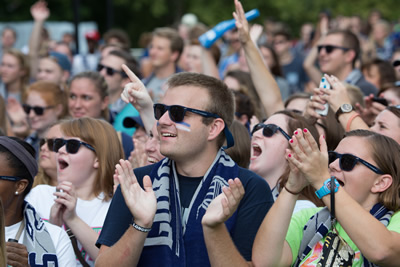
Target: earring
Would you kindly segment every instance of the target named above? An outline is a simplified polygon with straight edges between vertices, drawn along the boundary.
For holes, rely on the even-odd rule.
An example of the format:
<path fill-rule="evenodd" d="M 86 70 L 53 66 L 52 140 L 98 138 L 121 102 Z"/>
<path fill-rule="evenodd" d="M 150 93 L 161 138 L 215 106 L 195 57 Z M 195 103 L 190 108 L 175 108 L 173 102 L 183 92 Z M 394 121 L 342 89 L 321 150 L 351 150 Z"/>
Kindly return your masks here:
<path fill-rule="evenodd" d="M 19 194 L 17 190 L 15 193 L 15 195 L 18 195 Z"/>

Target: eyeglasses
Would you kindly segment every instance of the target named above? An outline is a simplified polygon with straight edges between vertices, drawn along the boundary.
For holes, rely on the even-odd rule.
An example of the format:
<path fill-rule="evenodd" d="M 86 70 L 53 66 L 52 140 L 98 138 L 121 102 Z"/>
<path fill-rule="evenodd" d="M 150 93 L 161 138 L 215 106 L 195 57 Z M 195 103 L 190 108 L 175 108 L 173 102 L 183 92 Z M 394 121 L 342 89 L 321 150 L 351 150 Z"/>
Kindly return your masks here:
<path fill-rule="evenodd" d="M 25 112 L 25 113 L 29 115 L 31 110 L 33 110 L 36 115 L 39 116 L 43 115 L 43 114 L 46 109 L 50 109 L 54 107 L 54 106 L 41 107 L 39 106 L 32 106 L 25 104 L 23 104 L 23 108 Z"/>
<path fill-rule="evenodd" d="M 47 144 L 47 146 L 49 151 L 53 151 L 54 153 L 54 143 L 55 139 L 40 139 L 40 147 L 42 147 L 46 142 Z"/>
<path fill-rule="evenodd" d="M 351 171 L 357 163 L 358 162 L 362 163 L 364 165 L 370 169 L 374 172 L 378 174 L 385 174 L 379 168 L 373 165 L 362 159 L 351 154 L 341 154 L 334 151 L 330 151 L 328 152 L 329 160 L 329 164 L 333 163 L 338 157 L 339 159 L 339 164 L 340 168 L 344 171 Z"/>
<path fill-rule="evenodd" d="M 116 73 L 122 74 L 121 75 L 126 77 L 127 76 L 125 72 L 121 70 L 117 70 L 113 68 L 107 66 L 101 65 L 103 64 L 98 64 L 97 69 L 98 72 L 101 72 L 105 67 L 106 73 L 108 76 L 112 76 Z"/>
<path fill-rule="evenodd" d="M 170 106 L 163 104 L 153 104 L 155 119 L 158 120 L 164 115 L 167 110 L 169 115 L 169 116 L 172 121 L 178 123 L 182 122 L 184 119 L 185 115 L 187 111 L 197 114 L 204 117 L 219 118 L 220 118 L 220 116 L 216 114 L 196 109 L 194 109 L 178 105 L 170 105 Z M 232 134 L 229 130 L 225 124 L 224 132 L 227 142 L 227 148 L 232 147 L 234 144 L 234 140 Z"/>
<path fill-rule="evenodd" d="M 339 49 L 345 51 L 351 50 L 348 48 L 339 46 L 331 45 L 319 45 L 318 47 L 317 45 L 318 53 L 320 53 L 322 49 L 325 49 L 326 53 L 328 54 L 332 53 L 335 49 Z"/>
<path fill-rule="evenodd" d="M 1 181 L 2 180 L 13 181 L 17 181 L 22 180 L 22 178 L 14 176 L 0 176 Z"/>
<path fill-rule="evenodd" d="M 263 129 L 263 135 L 266 137 L 271 137 L 279 130 L 288 141 L 292 139 L 291 138 L 283 129 L 278 126 L 274 124 L 268 124 L 260 123 L 256 125 L 255 125 L 251 133 L 252 136 L 257 130 Z"/>
<path fill-rule="evenodd" d="M 78 152 L 81 145 L 83 145 L 94 152 L 95 152 L 95 149 L 90 145 L 86 143 L 75 139 L 71 139 L 65 140 L 66 139 L 57 138 L 56 140 L 55 138 L 53 149 L 54 147 L 54 152 L 58 152 L 60 148 L 66 145 L 66 149 L 67 153 L 74 154 Z"/>
<path fill-rule="evenodd" d="M 204 117 L 209 117 L 218 118 L 220 117 L 216 114 L 196 109 L 194 109 L 178 105 L 172 105 L 170 106 L 162 104 L 154 104 L 154 112 L 156 120 L 158 120 L 163 116 L 166 111 L 168 111 L 170 119 L 173 121 L 178 123 L 183 121 L 186 113 L 187 111 L 200 115 Z"/>
<path fill-rule="evenodd" d="M 395 61 L 394 60 L 392 64 L 395 68 L 396 67 L 400 65 L 400 60 L 396 60 Z"/>

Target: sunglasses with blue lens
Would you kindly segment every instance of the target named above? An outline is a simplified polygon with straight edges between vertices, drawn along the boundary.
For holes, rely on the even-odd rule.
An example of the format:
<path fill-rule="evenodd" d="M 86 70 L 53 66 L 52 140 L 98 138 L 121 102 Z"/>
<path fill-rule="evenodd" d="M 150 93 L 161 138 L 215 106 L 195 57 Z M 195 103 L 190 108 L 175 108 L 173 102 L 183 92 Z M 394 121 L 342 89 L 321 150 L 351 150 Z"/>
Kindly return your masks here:
<path fill-rule="evenodd" d="M 339 159 L 339 164 L 340 168 L 344 171 L 350 171 L 354 168 L 358 161 L 364 165 L 374 172 L 378 174 L 385 174 L 379 168 L 368 162 L 362 159 L 351 154 L 345 153 L 346 154 L 341 154 L 334 151 L 328 151 L 329 160 L 329 164 L 333 163 L 338 157 Z"/>
<path fill-rule="evenodd" d="M 271 137 L 278 131 L 280 131 L 287 140 L 289 141 L 291 138 L 283 129 L 278 126 L 274 124 L 270 124 L 258 123 L 259 124 L 255 125 L 251 133 L 252 136 L 257 130 L 263 129 L 263 132 L 262 132 L 265 137 Z"/>
<path fill-rule="evenodd" d="M 74 139 L 68 139 L 68 140 L 60 138 L 56 138 L 54 142 L 53 149 L 54 152 L 58 152 L 60 148 L 66 145 L 66 149 L 67 153 L 74 154 L 78 152 L 81 145 L 82 145 L 95 152 L 95 149 L 90 144 Z"/>

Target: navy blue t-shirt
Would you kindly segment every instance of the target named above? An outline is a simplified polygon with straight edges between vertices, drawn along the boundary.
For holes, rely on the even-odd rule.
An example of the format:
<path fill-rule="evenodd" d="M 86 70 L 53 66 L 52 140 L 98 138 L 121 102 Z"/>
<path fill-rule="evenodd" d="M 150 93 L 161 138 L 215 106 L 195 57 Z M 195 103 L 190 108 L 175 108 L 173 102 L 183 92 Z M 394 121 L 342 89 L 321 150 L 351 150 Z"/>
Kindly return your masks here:
<path fill-rule="evenodd" d="M 246 169 L 239 167 L 239 177 L 245 189 L 245 194 L 239 205 L 237 212 L 237 216 L 234 228 L 231 232 L 232 239 L 238 250 L 247 261 L 251 261 L 252 247 L 257 231 L 269 209 L 273 203 L 273 199 L 270 188 L 265 180 L 256 174 Z M 133 221 L 133 217 L 125 203 L 125 202 L 119 186 L 113 198 L 108 212 L 100 235 L 95 246 L 99 247 L 105 245 L 111 247 L 121 238 Z M 144 175 L 149 175 L 154 165 L 151 165 L 133 170 L 136 176 L 140 185 L 143 186 L 142 181 Z M 204 242 L 204 240 L 199 240 L 199 242 Z"/>

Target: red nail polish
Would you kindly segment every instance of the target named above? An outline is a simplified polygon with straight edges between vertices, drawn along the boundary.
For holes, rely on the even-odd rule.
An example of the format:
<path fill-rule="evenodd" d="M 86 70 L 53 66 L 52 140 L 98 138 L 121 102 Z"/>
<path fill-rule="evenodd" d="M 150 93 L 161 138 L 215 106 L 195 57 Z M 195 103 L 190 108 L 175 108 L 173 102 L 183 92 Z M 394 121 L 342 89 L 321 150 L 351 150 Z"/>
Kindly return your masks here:
<path fill-rule="evenodd" d="M 291 154 L 288 154 L 289 159 L 291 156 Z"/>
<path fill-rule="evenodd" d="M 298 131 L 295 131 L 294 134 L 297 135 L 298 133 Z"/>
<path fill-rule="evenodd" d="M 309 131 L 306 129 L 304 129 L 303 132 L 306 133 Z"/>
<path fill-rule="evenodd" d="M 288 142 L 293 143 L 293 139 L 289 139 L 291 140 Z"/>
<path fill-rule="evenodd" d="M 323 134 L 323 139 L 325 139 L 325 136 Z"/>

